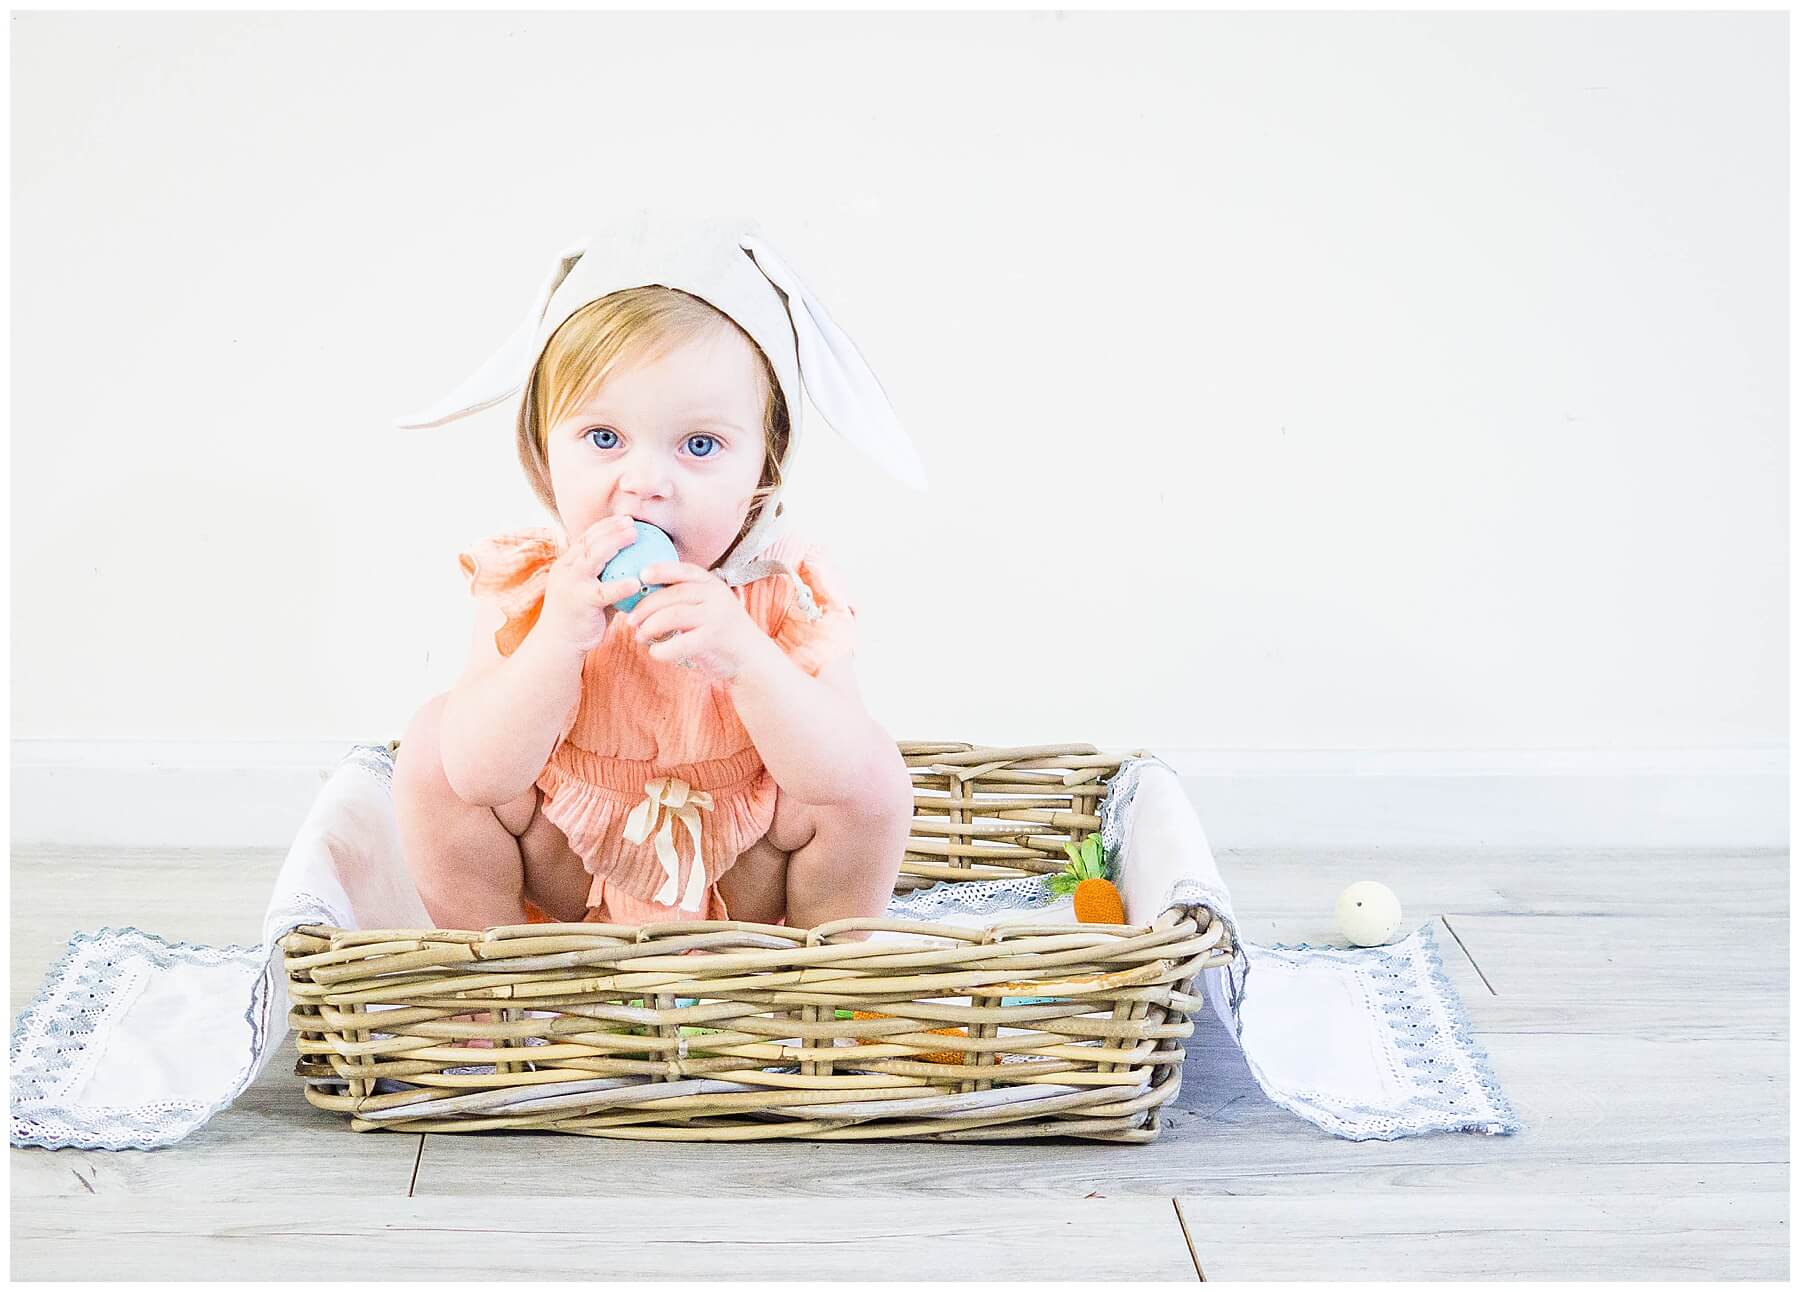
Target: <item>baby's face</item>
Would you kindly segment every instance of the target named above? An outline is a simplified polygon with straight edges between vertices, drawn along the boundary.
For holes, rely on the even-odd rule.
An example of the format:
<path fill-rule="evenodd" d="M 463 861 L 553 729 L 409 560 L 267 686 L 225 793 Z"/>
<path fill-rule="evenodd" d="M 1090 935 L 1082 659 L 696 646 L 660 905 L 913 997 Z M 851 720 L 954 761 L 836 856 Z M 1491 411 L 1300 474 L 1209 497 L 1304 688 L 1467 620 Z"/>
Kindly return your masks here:
<path fill-rule="evenodd" d="M 756 355 L 749 342 L 729 328 L 721 328 L 705 340 L 679 344 L 656 361 L 617 366 L 584 406 L 574 409 L 546 432 L 547 460 L 557 511 L 571 542 L 608 515 L 625 515 L 654 524 L 669 534 L 682 561 L 710 568 L 739 532 L 760 479 L 766 451 Z"/>

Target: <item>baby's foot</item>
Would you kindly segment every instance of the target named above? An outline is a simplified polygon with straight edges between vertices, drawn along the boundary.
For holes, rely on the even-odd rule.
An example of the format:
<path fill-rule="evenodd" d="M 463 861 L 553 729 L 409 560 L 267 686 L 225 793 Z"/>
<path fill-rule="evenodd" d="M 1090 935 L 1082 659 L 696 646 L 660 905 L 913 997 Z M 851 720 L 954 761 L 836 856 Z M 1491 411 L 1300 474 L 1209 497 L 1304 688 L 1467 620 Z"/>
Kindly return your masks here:
<path fill-rule="evenodd" d="M 494 1048 L 495 1042 L 489 1038 L 472 1038 L 464 1040 L 453 1040 L 448 1043 L 454 1046 L 470 1048 Z M 493 1012 L 479 1012 L 452 1016 L 443 1021 L 461 1021 L 490 1022 L 494 1020 Z"/>

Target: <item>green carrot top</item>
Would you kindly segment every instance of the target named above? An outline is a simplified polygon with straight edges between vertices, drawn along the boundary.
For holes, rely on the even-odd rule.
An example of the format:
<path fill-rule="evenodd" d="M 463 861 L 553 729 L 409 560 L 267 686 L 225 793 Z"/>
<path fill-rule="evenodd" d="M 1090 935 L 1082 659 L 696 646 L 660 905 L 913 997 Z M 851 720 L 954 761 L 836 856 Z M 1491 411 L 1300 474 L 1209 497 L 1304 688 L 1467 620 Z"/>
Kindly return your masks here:
<path fill-rule="evenodd" d="M 1098 834 L 1091 834 L 1078 844 L 1064 844 L 1064 851 L 1070 858 L 1070 864 L 1062 870 L 1051 875 L 1049 879 L 1051 890 L 1059 896 L 1069 895 L 1085 879 L 1109 879 L 1109 869 L 1104 846 Z"/>

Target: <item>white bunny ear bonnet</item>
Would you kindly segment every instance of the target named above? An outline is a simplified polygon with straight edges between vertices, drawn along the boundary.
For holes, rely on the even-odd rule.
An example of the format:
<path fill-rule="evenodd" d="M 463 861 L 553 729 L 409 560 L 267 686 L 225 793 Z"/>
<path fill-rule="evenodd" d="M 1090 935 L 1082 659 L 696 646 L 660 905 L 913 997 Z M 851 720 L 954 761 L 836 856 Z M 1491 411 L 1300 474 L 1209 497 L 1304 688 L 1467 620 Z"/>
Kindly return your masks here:
<path fill-rule="evenodd" d="M 613 292 L 642 285 L 663 285 L 698 296 L 733 319 L 761 347 L 776 375 L 790 414 L 790 438 L 782 463 L 784 475 L 800 441 L 802 391 L 831 427 L 892 475 L 918 489 L 927 488 L 923 466 L 876 377 L 854 344 L 800 279 L 769 246 L 753 220 L 697 217 L 638 208 L 610 217 L 558 256 L 526 315 L 503 344 L 473 374 L 429 407 L 396 420 L 401 428 L 435 427 L 510 399 L 517 401 L 517 423 L 523 434 L 533 413 L 523 396 L 532 372 L 556 330 L 581 307 Z M 766 562 L 745 563 L 773 534 L 779 490 L 766 500 L 755 524 L 723 559 L 720 570 L 734 584 L 771 572 Z M 803 584 L 793 579 L 807 612 L 813 609 Z"/>

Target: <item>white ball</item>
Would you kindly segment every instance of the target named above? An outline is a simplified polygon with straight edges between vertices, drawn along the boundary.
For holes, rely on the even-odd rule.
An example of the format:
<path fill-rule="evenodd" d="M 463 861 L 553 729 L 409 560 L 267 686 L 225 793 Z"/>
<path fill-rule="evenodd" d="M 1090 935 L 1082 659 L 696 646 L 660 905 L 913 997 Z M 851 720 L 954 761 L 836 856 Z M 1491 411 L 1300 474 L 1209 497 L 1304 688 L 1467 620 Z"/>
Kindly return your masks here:
<path fill-rule="evenodd" d="M 1393 891 L 1379 882 L 1366 880 L 1354 883 L 1344 890 L 1336 901 L 1336 919 L 1339 929 L 1352 944 L 1359 946 L 1374 946 L 1386 943 L 1401 927 L 1403 919 L 1400 902 Z"/>

